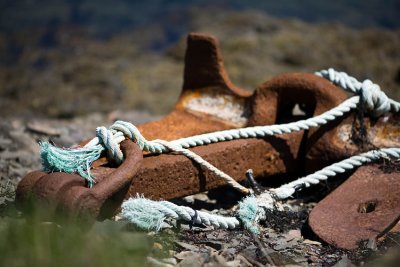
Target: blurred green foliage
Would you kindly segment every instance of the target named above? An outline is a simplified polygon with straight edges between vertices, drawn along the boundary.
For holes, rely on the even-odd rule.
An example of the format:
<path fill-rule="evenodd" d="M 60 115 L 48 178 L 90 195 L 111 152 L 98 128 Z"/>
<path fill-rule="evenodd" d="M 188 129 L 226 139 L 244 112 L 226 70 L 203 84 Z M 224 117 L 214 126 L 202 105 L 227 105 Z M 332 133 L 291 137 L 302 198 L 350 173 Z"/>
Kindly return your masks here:
<path fill-rule="evenodd" d="M 69 222 L 57 220 L 51 222 L 41 220 L 48 215 L 46 210 L 37 208 L 28 215 L 23 217 L 14 212 L 11 217 L 10 211 L 14 208 L 9 204 L 8 215 L 0 218 L 0 266 L 14 267 L 33 266 L 97 266 L 147 266 L 146 257 L 150 252 L 153 240 L 147 234 L 131 230 L 126 222 L 105 221 L 96 223 L 92 226 L 81 222 Z"/>

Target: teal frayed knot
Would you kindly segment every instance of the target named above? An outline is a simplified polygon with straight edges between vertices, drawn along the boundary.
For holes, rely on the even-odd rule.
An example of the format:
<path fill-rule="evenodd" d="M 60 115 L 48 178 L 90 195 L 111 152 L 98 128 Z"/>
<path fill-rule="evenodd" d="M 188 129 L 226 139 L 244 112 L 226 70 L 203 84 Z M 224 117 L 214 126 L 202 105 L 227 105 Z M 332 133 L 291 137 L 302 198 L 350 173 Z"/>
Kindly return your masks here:
<path fill-rule="evenodd" d="M 103 146 L 99 144 L 94 146 L 89 147 L 69 148 L 59 148 L 54 146 L 47 142 L 40 142 L 41 158 L 44 171 L 49 172 L 56 172 L 77 173 L 88 181 L 90 186 L 95 182 L 93 177 L 91 175 L 90 170 L 94 161 L 100 158 L 101 154 L 104 150 Z"/>
<path fill-rule="evenodd" d="M 256 198 L 255 196 L 249 196 L 240 201 L 239 204 L 239 209 L 237 213 L 237 214 L 239 218 L 243 224 L 244 228 L 255 234 L 259 234 L 259 229 L 257 223 L 259 215 L 259 207 L 257 203 Z"/>
<path fill-rule="evenodd" d="M 77 148 L 59 148 L 47 142 L 41 142 L 40 144 L 42 164 L 44 171 L 51 172 L 56 172 L 77 173 L 89 182 L 89 187 L 93 185 L 95 181 L 90 172 L 93 162 L 100 158 L 101 154 L 107 150 L 107 158 L 118 165 L 122 163 L 124 159 L 124 156 L 119 146 L 120 143 L 127 137 L 137 142 L 140 147 L 152 152 L 162 152 L 162 146 L 159 144 L 155 146 L 150 146 L 134 125 L 127 122 L 117 121 L 108 129 L 104 127 L 98 127 L 96 130 L 96 137 L 91 140 L 86 146 Z"/>
<path fill-rule="evenodd" d="M 166 217 L 165 213 L 159 209 L 163 207 L 156 202 L 150 200 L 139 196 L 136 198 L 132 198 L 124 202 L 121 207 L 122 209 L 121 213 L 122 217 L 126 219 L 138 227 L 145 230 L 152 230 L 159 231 L 167 217 Z"/>

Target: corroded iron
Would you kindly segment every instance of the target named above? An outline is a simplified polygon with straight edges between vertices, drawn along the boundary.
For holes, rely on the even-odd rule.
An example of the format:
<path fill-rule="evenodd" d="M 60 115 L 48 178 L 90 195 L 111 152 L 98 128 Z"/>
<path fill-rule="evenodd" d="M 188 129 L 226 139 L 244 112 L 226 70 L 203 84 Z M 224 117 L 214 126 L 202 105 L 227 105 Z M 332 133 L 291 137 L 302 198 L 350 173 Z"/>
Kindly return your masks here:
<path fill-rule="evenodd" d="M 81 176 L 74 174 L 69 174 L 58 172 L 48 174 L 43 172 L 37 171 L 31 173 L 24 177 L 18 185 L 16 199 L 19 206 L 23 205 L 27 202 L 31 201 L 33 197 L 43 202 L 47 207 L 66 212 L 71 215 L 82 217 L 102 218 L 108 217 L 121 205 L 132 180 L 135 174 L 140 167 L 143 156 L 139 147 L 131 141 L 126 140 L 121 143 L 121 149 L 125 155 L 125 160 L 119 168 L 114 169 L 98 183 L 92 188 L 88 188 Z"/>
<path fill-rule="evenodd" d="M 139 129 L 148 140 L 157 139 L 171 140 L 203 133 L 247 126 L 265 125 L 298 119 L 291 114 L 294 104 L 304 104 L 310 111 L 309 116 L 321 113 L 339 104 L 346 97 L 343 92 L 325 80 L 314 75 L 297 73 L 280 75 L 261 85 L 252 93 L 234 86 L 226 73 L 216 39 L 209 36 L 198 34 L 191 34 L 188 38 L 188 46 L 185 59 L 184 82 L 182 93 L 173 111 L 161 120 L 139 125 Z M 237 140 L 193 148 L 195 152 L 239 181 L 245 179 L 245 171 L 250 168 L 254 170 L 254 175 L 259 178 L 279 174 L 294 174 L 302 169 L 299 159 L 303 157 L 305 133 L 302 131 L 294 133 L 260 139 Z M 142 166 L 132 178 L 128 196 L 132 196 L 142 192 L 146 197 L 170 199 L 196 193 L 223 185 L 225 183 L 213 174 L 203 170 L 195 163 L 183 156 L 177 155 L 145 155 Z M 44 174 L 36 172 L 27 176 L 18 187 L 18 196 L 20 200 L 34 189 L 36 195 L 48 198 L 47 189 L 54 182 L 44 182 L 49 179 L 56 180 L 77 180 L 78 176 L 69 174 L 50 174 L 37 180 L 28 177 L 38 177 Z M 116 168 L 106 164 L 106 158 L 95 161 L 92 173 L 100 185 Z M 67 203 L 76 201 L 74 195 L 61 192 L 56 197 L 65 202 L 64 206 L 75 207 Z M 125 168 L 121 165 L 118 169 Z"/>
<path fill-rule="evenodd" d="M 312 211 L 309 218 L 310 226 L 317 235 L 329 244 L 346 249 L 353 249 L 357 248 L 360 242 L 378 238 L 386 233 L 397 223 L 400 218 L 400 172 L 386 173 L 377 165 L 370 165 L 361 167 L 339 187 L 320 202 Z"/>
<path fill-rule="evenodd" d="M 279 75 L 256 88 L 252 93 L 237 87 L 230 81 L 225 69 L 216 39 L 208 35 L 189 34 L 185 59 L 184 80 L 182 92 L 173 111 L 160 120 L 137 126 L 147 140 L 159 139 L 170 140 L 210 132 L 249 126 L 266 125 L 289 122 L 318 115 L 340 104 L 347 97 L 344 92 L 324 79 L 311 74 L 297 73 Z M 182 155 L 166 154 L 161 155 L 145 154 L 143 160 L 139 160 L 143 153 L 130 141 L 124 141 L 123 148 L 135 164 L 129 166 L 129 159 L 117 168 L 109 164 L 104 157 L 94 163 L 92 173 L 96 178 L 97 184 L 91 189 L 86 189 L 82 179 L 75 174 L 34 172 L 29 174 L 22 180 L 17 189 L 17 202 L 22 203 L 31 195 L 56 204 L 57 208 L 67 210 L 75 214 L 86 213 L 99 218 L 107 217 L 113 215 L 124 197 L 136 196 L 137 192 L 154 199 L 171 199 L 188 195 L 215 188 L 224 184 L 222 180 Z M 252 169 L 257 180 L 281 175 L 290 176 L 294 178 L 360 152 L 358 147 L 349 140 L 354 112 L 350 113 L 319 128 L 270 137 L 237 140 L 206 145 L 191 149 L 196 153 L 238 181 L 245 180 L 245 170 Z M 370 146 L 392 145 L 399 146 L 400 142 L 398 135 L 392 138 L 393 129 L 398 132 L 400 128 L 396 118 L 385 117 L 377 123 L 367 118 L 363 119 L 370 133 Z M 304 110 L 304 115 L 293 114 L 293 109 L 298 105 Z M 111 195 L 118 200 L 110 202 Z"/>

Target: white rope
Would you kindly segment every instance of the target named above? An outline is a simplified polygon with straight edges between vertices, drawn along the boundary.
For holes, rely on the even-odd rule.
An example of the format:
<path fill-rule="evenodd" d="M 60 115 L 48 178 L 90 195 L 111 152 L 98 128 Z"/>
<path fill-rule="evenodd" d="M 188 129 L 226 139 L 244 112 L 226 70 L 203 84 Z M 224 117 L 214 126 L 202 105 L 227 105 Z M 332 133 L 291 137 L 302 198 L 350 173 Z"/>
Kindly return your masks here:
<path fill-rule="evenodd" d="M 381 91 L 380 86 L 367 79 L 362 82 L 360 82 L 355 78 L 348 75 L 347 73 L 335 71 L 333 68 L 328 68 L 330 69 L 320 71 L 315 73 L 316 75 L 327 79 L 336 85 L 341 87 L 342 89 L 346 90 L 355 94 L 359 94 L 361 93 L 369 111 L 375 116 L 380 116 L 389 111 L 398 112 L 400 109 L 400 103 L 388 98 L 385 93 Z"/>
<path fill-rule="evenodd" d="M 265 200 L 269 200 L 271 196 L 268 194 L 262 194 L 257 198 L 253 195 L 248 196 L 241 200 L 236 207 L 234 216 L 222 216 L 206 212 L 195 210 L 191 208 L 183 206 L 179 206 L 167 201 L 154 201 L 138 195 L 134 198 L 130 198 L 122 204 L 120 217 L 127 220 L 140 228 L 150 230 L 154 230 L 158 231 L 167 225 L 167 219 L 179 220 L 188 222 L 192 225 L 196 224 L 199 225 L 213 226 L 215 228 L 234 229 L 242 226 L 249 231 L 255 234 L 259 234 L 259 222 L 267 218 L 266 209 L 272 209 L 268 207 L 269 203 L 265 203 Z M 276 209 L 283 211 L 283 205 L 281 210 L 279 207 Z"/>
<path fill-rule="evenodd" d="M 336 175 L 358 167 L 364 164 L 372 162 L 385 157 L 389 157 L 400 158 L 400 148 L 383 148 L 378 150 L 373 150 L 354 156 L 333 164 L 322 169 L 314 173 L 298 179 L 287 184 L 285 184 L 278 188 L 272 189 L 269 191 L 278 199 L 285 199 L 293 195 L 295 191 L 302 187 L 309 187 L 317 184 L 324 180 L 326 180 L 330 177 L 336 176 Z"/>
<path fill-rule="evenodd" d="M 346 100 L 338 106 L 322 114 L 309 119 L 285 124 L 277 125 L 259 126 L 228 130 L 199 135 L 180 139 L 168 142 L 168 146 L 159 140 L 148 141 L 142 136 L 137 128 L 132 123 L 121 121 L 116 121 L 108 130 L 104 127 L 96 128 L 97 136 L 84 147 L 97 146 L 102 143 L 107 149 L 108 155 L 118 163 L 122 162 L 123 156 L 118 143 L 124 140 L 124 135 L 136 142 L 143 150 L 155 153 L 164 153 L 170 150 L 178 151 L 198 162 L 203 166 L 225 180 L 235 188 L 242 192 L 249 193 L 249 190 L 239 184 L 232 178 L 212 165 L 193 153 L 184 149 L 192 147 L 236 139 L 261 137 L 270 136 L 277 134 L 290 133 L 296 131 L 305 130 L 325 124 L 330 121 L 334 120 L 350 110 L 356 107 L 359 100 L 359 95 Z"/>
<path fill-rule="evenodd" d="M 257 126 L 238 129 L 234 129 L 215 132 L 178 139 L 170 142 L 172 144 L 183 148 L 187 148 L 236 139 L 253 138 L 269 136 L 310 129 L 312 127 L 318 127 L 332 121 L 348 112 L 352 109 L 356 108 L 359 101 L 359 96 L 355 96 L 346 100 L 336 107 L 320 115 L 304 120 L 285 124 L 261 126 Z M 123 121 L 116 121 L 108 130 L 104 127 L 98 127 L 96 131 L 97 136 L 88 143 L 85 147 L 86 148 L 103 144 L 110 151 L 109 155 L 118 162 L 124 160 L 118 144 L 127 137 L 131 139 L 139 145 L 142 150 L 154 153 L 165 153 L 170 150 L 164 145 L 157 141 L 148 141 L 142 136 L 137 128 L 131 123 Z"/>
<path fill-rule="evenodd" d="M 337 106 L 326 112 L 315 117 L 286 124 L 259 126 L 227 130 L 198 135 L 179 139 L 169 142 L 174 145 L 187 148 L 236 139 L 263 137 L 304 130 L 323 125 L 340 117 L 352 109 L 356 108 L 360 100 L 360 96 L 353 96 Z M 362 83 L 343 72 L 338 72 L 331 69 L 316 72 L 316 75 L 326 78 L 345 89 L 354 93 L 358 94 L 362 92 L 363 98 L 370 112 L 374 115 L 379 115 L 391 111 L 398 112 L 400 109 L 400 103 L 388 98 L 380 89 L 378 85 L 366 80 Z M 110 150 L 110 155 L 118 161 L 122 161 L 122 153 L 119 148 L 119 143 L 124 139 L 123 135 L 135 141 L 144 151 L 155 153 L 163 153 L 168 152 L 168 148 L 159 142 L 151 141 L 146 140 L 141 134 L 139 130 L 131 123 L 122 121 L 116 121 L 108 130 L 104 127 L 97 128 L 97 137 L 90 142 L 85 147 L 91 146 L 102 143 Z"/>
<path fill-rule="evenodd" d="M 159 230 L 166 218 L 171 218 L 177 220 L 181 220 L 201 225 L 212 226 L 216 228 L 231 229 L 237 228 L 240 224 L 240 221 L 235 217 L 227 217 L 201 211 L 198 211 L 186 206 L 179 206 L 167 201 L 154 201 L 140 197 L 135 198 L 131 198 L 123 203 L 121 213 L 122 217 L 128 220 L 141 228 L 145 228 Z"/>
<path fill-rule="evenodd" d="M 202 157 L 187 149 L 182 148 L 182 147 L 167 141 L 163 140 L 154 140 L 154 142 L 158 142 L 166 147 L 171 151 L 175 152 L 180 153 L 193 160 L 202 166 L 225 180 L 227 184 L 240 191 L 245 194 L 248 194 L 252 192 L 247 188 L 241 185 L 234 179 L 230 176 L 205 160 Z"/>

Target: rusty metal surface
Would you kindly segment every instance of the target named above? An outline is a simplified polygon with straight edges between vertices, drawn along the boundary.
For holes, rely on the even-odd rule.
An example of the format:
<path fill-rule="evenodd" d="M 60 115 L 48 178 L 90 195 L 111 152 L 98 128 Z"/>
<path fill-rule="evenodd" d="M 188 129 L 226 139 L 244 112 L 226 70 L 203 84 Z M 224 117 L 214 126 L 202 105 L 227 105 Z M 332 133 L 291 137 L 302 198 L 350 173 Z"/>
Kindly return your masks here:
<path fill-rule="evenodd" d="M 298 119 L 291 114 L 295 104 L 303 104 L 309 116 L 319 114 L 339 104 L 345 97 L 342 91 L 324 79 L 311 74 L 283 74 L 261 85 L 252 94 L 233 85 L 225 71 L 217 40 L 211 36 L 199 34 L 189 34 L 185 60 L 184 81 L 181 95 L 173 111 L 161 120 L 141 125 L 137 127 L 148 140 L 157 139 L 170 140 L 210 132 L 246 126 L 265 125 L 292 121 Z M 239 140 L 209 145 L 192 149 L 198 154 L 239 181 L 243 180 L 247 169 L 252 168 L 256 177 L 266 177 L 277 174 L 302 172 L 305 138 L 304 131 L 280 136 L 258 139 Z M 223 181 L 203 170 L 186 158 L 178 155 L 145 155 L 142 166 L 136 175 L 132 175 L 132 184 L 127 196 L 143 193 L 148 197 L 169 199 L 203 191 L 222 185 Z M 26 195 L 33 193 L 45 199 L 54 199 L 60 187 L 68 192 L 60 201 L 71 202 L 74 196 L 81 194 L 74 184 L 80 179 L 76 175 L 60 174 L 48 174 L 46 179 L 37 177 L 43 173 L 36 173 L 23 179 L 19 187 L 19 199 L 23 200 Z M 107 161 L 103 158 L 94 163 L 93 173 L 99 184 L 116 168 L 105 165 Z M 77 204 L 66 204 L 73 209 Z M 122 164 L 117 170 L 125 168 L 126 164 Z M 84 200 L 77 198 L 73 203 Z M 70 186 L 76 189 L 67 190 Z"/>
<path fill-rule="evenodd" d="M 121 143 L 121 148 L 126 159 L 119 168 L 113 170 L 93 187 L 88 188 L 83 179 L 79 176 L 75 174 L 69 174 L 58 172 L 48 174 L 36 171 L 29 174 L 18 184 L 16 195 L 16 200 L 19 205 L 23 205 L 33 197 L 55 211 L 63 211 L 70 215 L 97 218 L 110 217 L 121 204 L 128 189 L 132 179 L 137 171 L 140 167 L 143 157 L 142 152 L 136 144 L 130 141 L 125 141 Z"/>
<path fill-rule="evenodd" d="M 233 85 L 225 71 L 217 40 L 213 37 L 201 34 L 190 34 L 185 58 L 184 81 L 182 92 L 173 111 L 162 119 L 137 126 L 147 140 L 159 139 L 171 140 L 204 133 L 242 127 L 290 122 L 320 114 L 340 104 L 347 97 L 341 90 L 324 79 L 311 74 L 297 73 L 279 75 L 256 88 L 253 94 Z M 82 178 L 75 174 L 57 173 L 47 174 L 39 171 L 33 172 L 24 177 L 17 188 L 17 204 L 27 203 L 32 195 L 50 204 L 57 211 L 65 211 L 74 215 L 88 215 L 99 219 L 112 216 L 118 208 L 123 199 L 140 193 L 152 199 L 171 199 L 188 195 L 211 189 L 223 185 L 224 181 L 199 166 L 184 156 L 171 154 L 157 155 L 143 154 L 132 141 L 124 141 L 121 145 L 126 157 L 125 162 L 117 168 L 109 164 L 104 157 L 93 163 L 92 174 L 96 177 L 97 183 L 91 190 L 87 188 Z M 272 137 L 237 140 L 192 148 L 193 151 L 238 181 L 244 180 L 246 170 L 253 169 L 256 178 L 263 179 L 281 174 L 292 174 L 294 179 L 300 173 L 308 173 L 359 152 L 359 148 L 349 141 L 353 112 L 320 128 Z M 370 136 L 371 146 L 400 145 L 399 135 L 393 134 L 399 132 L 399 118 L 394 116 L 382 118 L 376 122 L 365 119 Z M 323 206 L 319 206 L 312 214 L 314 219 L 322 209 L 341 223 L 345 223 L 347 214 L 337 212 L 331 214 L 333 202 L 322 202 Z M 317 234 L 326 233 L 320 230 L 325 227 L 310 217 Z M 299 104 L 306 113 L 301 116 L 293 115 L 293 108 Z M 364 229 L 362 224 L 358 229 Z"/>
<path fill-rule="evenodd" d="M 193 151 L 228 174 L 238 181 L 245 180 L 245 171 L 251 168 L 257 178 L 264 178 L 272 175 L 281 174 L 295 173 L 298 168 L 296 158 L 299 148 L 300 141 L 302 137 L 302 133 L 296 133 L 277 138 L 273 137 L 264 139 L 252 139 L 238 140 L 194 148 Z M 205 170 L 203 170 L 195 163 L 183 156 L 179 155 L 162 155 L 154 157 L 155 156 L 146 157 L 143 162 L 143 166 L 135 176 L 128 194 L 133 197 L 137 193 L 142 193 L 148 197 L 156 199 L 170 199 L 189 195 L 211 189 L 225 184 L 224 180 Z"/>
<path fill-rule="evenodd" d="M 321 201 L 318 204 L 312 211 L 309 218 L 310 226 L 317 235 L 329 244 L 346 249 L 354 249 L 358 247 L 359 242 L 373 238 L 378 238 L 389 230 L 396 224 L 400 217 L 400 173 L 385 173 L 380 169 L 378 165 L 368 165 L 360 168 L 338 188 Z"/>
<path fill-rule="evenodd" d="M 192 150 L 240 182 L 245 179 L 245 171 L 250 168 L 254 170 L 254 175 L 258 178 L 266 178 L 273 175 L 282 174 L 292 174 L 296 178 L 296 173 L 303 172 L 302 160 L 304 153 L 301 142 L 306 138 L 303 131 L 299 132 L 261 139 L 236 140 L 194 148 Z M 249 102 L 246 106 L 250 108 L 250 115 L 246 126 L 264 125 L 273 124 L 283 118 L 287 120 L 292 109 L 295 104 L 305 104 L 312 112 L 311 116 L 320 114 L 341 103 L 345 97 L 342 91 L 325 80 L 310 74 L 293 73 L 280 75 L 258 87 L 251 97 L 243 96 L 244 100 Z M 201 169 L 184 156 L 170 155 L 146 156 L 143 165 L 132 182 L 129 196 L 133 196 L 137 193 L 144 193 L 147 197 L 169 199 L 196 193 L 216 187 L 224 184 L 223 180 L 219 179 L 210 173 Z M 152 124 L 144 124 L 140 129 L 156 132 Z M 183 130 L 175 138 L 184 137 L 187 131 Z M 102 171 L 106 172 L 106 170 L 98 170 L 99 175 Z M 321 97 L 324 101 L 317 101 Z M 185 128 L 181 124 L 180 129 Z"/>
<path fill-rule="evenodd" d="M 310 133 L 308 137 L 305 160 L 305 167 L 307 172 L 310 173 L 320 169 L 322 165 L 330 164 L 336 162 L 341 159 L 349 157 L 360 153 L 366 151 L 378 148 L 389 147 L 400 147 L 400 114 L 388 114 L 377 119 L 372 119 L 366 116 L 363 120 L 367 136 L 363 147 L 354 143 L 351 136 L 354 118 L 354 112 L 347 115 L 317 129 Z"/>

